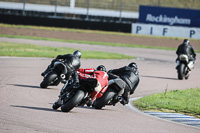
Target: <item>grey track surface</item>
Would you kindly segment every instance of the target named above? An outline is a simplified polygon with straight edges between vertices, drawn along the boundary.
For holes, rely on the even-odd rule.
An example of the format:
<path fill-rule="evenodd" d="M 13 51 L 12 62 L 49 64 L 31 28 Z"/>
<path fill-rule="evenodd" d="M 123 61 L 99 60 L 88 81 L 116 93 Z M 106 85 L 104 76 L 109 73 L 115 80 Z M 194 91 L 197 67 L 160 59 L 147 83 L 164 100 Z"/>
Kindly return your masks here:
<path fill-rule="evenodd" d="M 62 85 L 61 85 L 47 89 L 43 89 L 39 88 L 39 85 L 42 80 L 41 73 L 47 66 L 50 63 L 51 59 L 47 58 L 34 58 L 0 57 L 0 101 L 1 105 L 0 118 L 0 132 L 5 133 L 22 133 L 20 132 L 37 133 L 45 132 L 52 133 L 94 133 L 92 132 L 101 133 L 123 133 L 127 132 L 136 133 L 187 133 L 189 132 L 194 133 L 199 133 L 200 129 L 193 127 L 165 120 L 160 119 L 134 111 L 127 106 L 122 106 L 120 103 L 115 106 L 107 106 L 102 110 L 97 110 L 87 107 L 80 107 L 74 108 L 70 113 L 62 113 L 59 108 L 58 111 L 54 111 L 51 107 L 57 98 Z M 139 57 L 135 60 L 104 60 L 82 59 L 82 67 L 95 67 L 100 64 L 104 64 L 109 69 L 121 67 L 133 61 L 134 61 L 138 64 L 141 78 L 141 82 L 135 92 L 130 98 L 141 97 L 155 93 L 164 92 L 168 84 L 168 90 L 192 88 L 200 87 L 199 77 L 200 73 L 200 62 L 199 53 L 197 56 L 197 61 L 194 69 L 191 74 L 189 80 L 182 80 L 184 81 L 177 80 L 177 74 L 175 68 L 175 61 L 176 56 L 174 51 L 144 49 L 102 46 L 98 46 L 83 44 L 76 44 L 57 42 L 40 41 L 20 39 L 0 38 L 1 41 L 20 43 L 25 43 L 61 47 L 65 46 L 66 47 L 77 48 L 81 50 L 92 50 L 116 52 Z"/>

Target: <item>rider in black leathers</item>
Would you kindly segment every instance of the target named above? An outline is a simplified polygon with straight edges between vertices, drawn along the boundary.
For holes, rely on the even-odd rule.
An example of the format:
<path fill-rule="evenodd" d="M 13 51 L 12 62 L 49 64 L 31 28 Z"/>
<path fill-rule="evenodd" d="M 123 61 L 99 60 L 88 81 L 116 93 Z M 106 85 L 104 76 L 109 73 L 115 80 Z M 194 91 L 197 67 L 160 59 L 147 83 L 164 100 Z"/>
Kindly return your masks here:
<path fill-rule="evenodd" d="M 176 52 L 177 56 L 178 56 L 176 60 L 177 64 L 178 67 L 179 63 L 179 58 L 178 60 L 179 56 L 179 55 L 184 54 L 185 54 L 189 57 L 189 61 L 194 63 L 196 59 L 196 54 L 194 50 L 194 49 L 190 43 L 191 42 L 187 39 L 184 39 L 183 43 L 178 46 L 178 48 Z"/>
<path fill-rule="evenodd" d="M 78 83 L 79 81 L 77 72 L 75 71 L 80 68 L 81 64 L 80 60 L 81 56 L 81 52 L 78 50 L 77 50 L 72 54 L 58 55 L 56 58 L 52 60 L 50 65 L 47 68 L 41 75 L 43 76 L 47 73 L 48 73 L 51 68 L 53 68 L 54 64 L 57 60 L 63 60 L 67 63 L 65 63 L 67 68 L 67 72 L 65 80 L 66 79 L 68 80 L 69 78 L 73 79 L 73 83 L 79 84 Z"/>
<path fill-rule="evenodd" d="M 110 73 L 114 74 L 118 76 L 126 83 L 126 88 L 125 86 L 124 93 L 122 94 L 123 100 L 121 102 L 123 105 L 128 104 L 129 100 L 130 93 L 131 94 L 133 94 L 140 81 L 139 76 L 138 68 L 136 63 L 133 62 L 131 63 L 127 66 L 122 67 L 118 69 L 113 69 L 108 71 L 108 73 Z"/>

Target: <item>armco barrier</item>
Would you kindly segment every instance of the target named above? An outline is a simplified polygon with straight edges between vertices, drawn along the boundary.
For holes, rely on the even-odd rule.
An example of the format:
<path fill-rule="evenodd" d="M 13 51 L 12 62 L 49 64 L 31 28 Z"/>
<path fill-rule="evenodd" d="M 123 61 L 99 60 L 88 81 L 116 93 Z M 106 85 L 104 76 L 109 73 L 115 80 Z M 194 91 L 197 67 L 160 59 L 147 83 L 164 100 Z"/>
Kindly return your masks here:
<path fill-rule="evenodd" d="M 27 25 L 46 26 L 60 27 L 71 28 L 83 29 L 98 30 L 109 31 L 113 31 L 131 33 L 131 24 L 118 23 L 114 22 L 101 22 L 82 20 L 77 20 L 52 17 L 41 17 L 35 16 L 37 17 L 31 16 L 16 15 L 0 14 L 0 23 L 15 24 Z"/>

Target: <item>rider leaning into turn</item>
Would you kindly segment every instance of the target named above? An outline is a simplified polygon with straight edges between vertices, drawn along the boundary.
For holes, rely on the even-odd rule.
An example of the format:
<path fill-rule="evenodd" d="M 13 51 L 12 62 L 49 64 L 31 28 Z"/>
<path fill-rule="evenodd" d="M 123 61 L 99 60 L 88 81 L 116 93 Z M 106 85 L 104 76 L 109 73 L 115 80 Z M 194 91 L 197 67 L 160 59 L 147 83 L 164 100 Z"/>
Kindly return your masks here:
<path fill-rule="evenodd" d="M 178 46 L 178 48 L 176 52 L 177 56 L 178 56 L 176 60 L 177 64 L 178 67 L 179 63 L 179 59 L 178 59 L 181 54 L 186 54 L 189 58 L 189 63 L 187 64 L 192 64 L 187 66 L 191 66 L 190 69 L 191 70 L 194 66 L 194 65 L 196 58 L 196 54 L 194 50 L 194 49 L 190 43 L 191 42 L 187 39 L 184 39 L 183 43 Z M 177 70 L 177 67 L 176 68 Z"/>
<path fill-rule="evenodd" d="M 122 95 L 123 99 L 121 102 L 121 104 L 126 105 L 124 104 L 128 104 L 129 100 L 129 96 L 134 93 L 135 90 L 139 83 L 140 79 L 139 80 L 139 75 L 138 68 L 136 63 L 133 62 L 131 63 L 127 66 L 122 67 L 118 69 L 113 69 L 108 71 L 108 74 L 114 74 L 120 77 L 126 84 L 125 88 L 121 88 L 125 90 L 124 91 Z"/>
<path fill-rule="evenodd" d="M 78 50 L 77 50 L 73 52 L 73 54 L 58 55 L 55 59 L 52 60 L 50 65 L 47 68 L 41 75 L 43 76 L 47 73 L 53 68 L 54 64 L 57 60 L 64 60 L 66 62 L 67 66 L 68 74 L 66 76 L 67 80 L 70 76 L 74 76 L 75 73 L 76 74 L 76 70 L 80 68 L 81 64 L 80 60 L 81 56 L 81 52 Z M 76 77 L 78 76 L 75 76 L 75 78 Z M 77 81 L 78 83 L 78 80 Z"/>
<path fill-rule="evenodd" d="M 97 84 L 95 88 L 94 87 L 94 92 L 92 94 L 90 104 L 92 104 L 99 94 L 104 92 L 107 89 L 108 85 L 108 77 L 105 66 L 101 65 L 99 66 L 95 69 L 96 68 L 86 68 L 88 69 L 79 68 L 77 71 L 80 80 L 82 79 L 93 78 L 97 79 Z"/>

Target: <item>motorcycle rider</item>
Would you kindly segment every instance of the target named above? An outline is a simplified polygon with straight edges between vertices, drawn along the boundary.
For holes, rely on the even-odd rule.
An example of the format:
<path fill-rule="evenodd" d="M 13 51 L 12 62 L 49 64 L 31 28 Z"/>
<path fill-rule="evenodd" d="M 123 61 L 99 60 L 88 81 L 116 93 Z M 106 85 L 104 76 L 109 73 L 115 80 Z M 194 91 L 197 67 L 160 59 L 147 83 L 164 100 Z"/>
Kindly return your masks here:
<path fill-rule="evenodd" d="M 68 66 L 67 65 L 68 71 L 68 73 L 66 78 L 69 78 L 70 75 L 81 66 L 80 57 L 81 59 L 81 52 L 78 50 L 77 50 L 73 52 L 73 54 L 58 55 L 56 58 L 51 61 L 51 63 L 47 68 L 41 75 L 43 76 L 47 74 L 53 67 L 55 62 L 58 60 L 63 60 L 67 62 Z"/>
<path fill-rule="evenodd" d="M 108 71 L 108 74 L 114 74 L 118 76 L 126 83 L 125 88 L 120 88 L 125 90 L 121 91 L 123 92 L 122 96 L 122 100 L 119 102 L 124 105 L 129 103 L 129 96 L 134 93 L 134 92 L 138 85 L 140 80 L 139 77 L 139 73 L 137 65 L 135 62 L 131 62 L 128 66 L 125 66 L 117 69 L 113 69 Z"/>
<path fill-rule="evenodd" d="M 192 45 L 191 45 L 189 40 L 188 39 L 184 39 L 183 43 L 179 45 L 177 50 L 176 53 L 178 57 L 177 56 L 176 62 L 177 64 L 176 69 L 178 68 L 179 62 L 179 56 L 182 54 L 186 54 L 188 56 L 189 60 L 188 66 L 190 70 L 194 67 L 194 65 L 196 58 L 196 54 Z"/>
<path fill-rule="evenodd" d="M 99 65 L 96 69 L 94 68 L 85 68 L 87 69 L 79 68 L 77 71 L 77 72 L 79 76 L 80 81 L 81 79 L 85 79 L 92 78 L 97 80 L 97 82 L 96 86 L 93 91 L 91 97 L 91 99 L 89 101 L 88 106 L 92 105 L 92 104 L 96 98 L 97 96 L 98 98 L 99 93 L 103 93 L 106 89 L 108 86 L 108 77 L 105 66 L 103 65 Z"/>
<path fill-rule="evenodd" d="M 49 71 L 53 68 L 54 64 L 57 60 L 64 60 L 66 63 L 67 71 L 66 78 L 64 79 L 68 80 L 68 82 L 66 81 L 63 83 L 69 83 L 64 85 L 68 85 L 64 87 L 63 87 L 60 93 L 59 98 L 53 105 L 52 108 L 55 109 L 59 108 L 61 105 L 61 96 L 67 89 L 71 88 L 75 88 L 79 87 L 79 77 L 77 73 L 77 69 L 79 69 L 81 65 L 80 59 L 81 57 L 81 52 L 78 50 L 77 50 L 73 52 L 73 54 L 58 55 L 55 60 L 54 58 L 51 63 L 47 68 L 41 75 L 44 76 Z"/>

